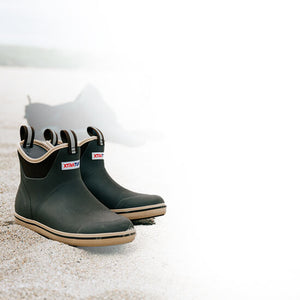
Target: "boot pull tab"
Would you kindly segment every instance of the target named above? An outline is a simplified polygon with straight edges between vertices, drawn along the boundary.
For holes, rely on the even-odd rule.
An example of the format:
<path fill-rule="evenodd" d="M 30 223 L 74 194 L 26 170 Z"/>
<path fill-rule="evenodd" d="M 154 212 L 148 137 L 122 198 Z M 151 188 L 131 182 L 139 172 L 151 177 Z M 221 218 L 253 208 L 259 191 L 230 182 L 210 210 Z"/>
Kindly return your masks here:
<path fill-rule="evenodd" d="M 87 133 L 91 136 L 97 136 L 98 140 L 98 145 L 103 146 L 105 142 L 104 137 L 104 136 L 101 131 L 97 128 L 95 127 L 91 127 L 91 126 L 87 128 Z"/>
<path fill-rule="evenodd" d="M 56 132 L 54 130 L 50 129 L 46 129 L 44 132 L 44 137 L 46 141 L 47 141 L 51 140 L 50 141 L 53 146 L 56 146 L 58 143 L 58 136 Z"/>
<path fill-rule="evenodd" d="M 70 154 L 76 154 L 78 151 L 77 137 L 74 131 L 72 130 L 61 130 L 60 133 L 61 139 L 63 142 L 64 143 L 68 143 L 68 149 Z"/>
<path fill-rule="evenodd" d="M 26 125 L 22 125 L 20 128 L 20 135 L 21 141 L 24 140 L 23 144 L 23 148 L 29 147 L 30 149 L 33 146 L 34 136 L 35 135 L 34 128 L 30 126 Z"/>

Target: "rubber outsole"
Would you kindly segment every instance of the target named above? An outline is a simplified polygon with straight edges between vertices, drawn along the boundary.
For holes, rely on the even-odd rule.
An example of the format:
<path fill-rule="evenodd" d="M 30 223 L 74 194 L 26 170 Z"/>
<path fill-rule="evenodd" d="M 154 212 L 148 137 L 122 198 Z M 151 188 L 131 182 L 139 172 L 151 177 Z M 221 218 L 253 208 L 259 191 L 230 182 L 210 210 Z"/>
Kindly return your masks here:
<path fill-rule="evenodd" d="M 93 234 L 85 234 L 71 233 L 59 231 L 54 229 L 34 220 L 29 219 L 19 215 L 15 212 L 15 221 L 16 223 L 32 230 L 50 239 L 74 246 L 94 247 L 103 246 L 108 246 L 128 243 L 133 241 L 135 237 L 136 233 L 135 228 L 124 231 L 120 232 L 103 233 Z"/>
<path fill-rule="evenodd" d="M 116 209 L 112 209 L 111 211 L 126 217 L 131 220 L 135 220 L 149 218 L 161 216 L 165 214 L 166 212 L 166 205 L 164 204 L 154 204 L 156 205 L 152 205 L 137 207 L 132 208 Z"/>

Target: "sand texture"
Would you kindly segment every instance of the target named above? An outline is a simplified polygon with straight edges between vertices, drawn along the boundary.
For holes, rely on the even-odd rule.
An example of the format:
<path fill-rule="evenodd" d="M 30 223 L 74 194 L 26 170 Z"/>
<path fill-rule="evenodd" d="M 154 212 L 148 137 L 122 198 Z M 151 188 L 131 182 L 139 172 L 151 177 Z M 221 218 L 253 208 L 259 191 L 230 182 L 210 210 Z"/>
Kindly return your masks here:
<path fill-rule="evenodd" d="M 36 90 L 37 94 L 50 98 L 52 93 L 48 93 L 50 84 L 45 78 L 53 79 L 53 71 L 1 68 L 0 75 L 4 84 L 1 91 L 0 140 L 0 201 L 1 205 L 0 216 L 0 299 L 177 299 L 188 298 L 189 294 L 193 295 L 192 288 L 186 288 L 190 280 L 181 275 L 175 266 L 185 266 L 178 258 L 174 245 L 176 245 L 176 235 L 172 230 L 172 226 L 168 224 L 168 216 L 157 219 L 155 225 L 136 225 L 137 236 L 134 242 L 124 245 L 99 248 L 77 248 L 47 239 L 34 232 L 15 224 L 13 216 L 14 210 L 14 199 L 19 182 L 19 164 L 16 152 L 16 145 L 19 139 L 19 127 L 24 121 L 24 106 L 26 102 L 26 90 Z M 131 148 L 114 144 L 107 144 L 107 161 L 122 152 L 127 158 L 126 162 L 120 158 L 111 161 L 108 165 L 116 179 L 132 188 L 137 187 L 146 192 L 150 192 L 156 187 L 156 192 L 165 197 L 165 185 L 161 176 L 155 169 L 150 167 L 154 159 L 143 160 L 143 156 L 147 156 L 148 151 L 155 151 L 156 146 L 147 146 L 136 148 Z M 42 73 L 47 84 L 36 85 L 36 81 Z M 136 167 L 128 163 L 133 158 L 137 159 L 140 154 L 139 162 Z M 145 178 L 141 176 L 143 169 L 148 168 Z M 58 76 L 56 85 L 60 80 Z M 18 85 L 18 90 L 13 87 Z"/>

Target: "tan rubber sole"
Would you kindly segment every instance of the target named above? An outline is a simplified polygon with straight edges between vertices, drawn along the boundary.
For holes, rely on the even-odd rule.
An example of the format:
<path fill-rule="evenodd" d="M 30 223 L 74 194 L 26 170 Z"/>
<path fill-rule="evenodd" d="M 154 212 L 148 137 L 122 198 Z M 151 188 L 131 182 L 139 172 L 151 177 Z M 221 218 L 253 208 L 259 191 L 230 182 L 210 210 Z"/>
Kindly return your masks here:
<path fill-rule="evenodd" d="M 166 205 L 162 204 L 154 204 L 156 205 L 151 205 L 147 206 L 130 208 L 120 209 L 112 209 L 112 211 L 116 213 L 126 217 L 131 220 L 135 220 L 149 218 L 160 216 L 164 215 L 166 212 Z"/>
<path fill-rule="evenodd" d="M 131 229 L 126 231 L 118 232 L 107 233 L 91 234 L 81 234 L 64 232 L 56 230 L 34 220 L 28 219 L 21 216 L 15 213 L 15 221 L 16 223 L 32 230 L 50 239 L 68 244 L 74 246 L 96 247 L 97 246 L 108 246 L 122 244 L 132 242 L 134 239 L 136 234 L 135 229 Z"/>

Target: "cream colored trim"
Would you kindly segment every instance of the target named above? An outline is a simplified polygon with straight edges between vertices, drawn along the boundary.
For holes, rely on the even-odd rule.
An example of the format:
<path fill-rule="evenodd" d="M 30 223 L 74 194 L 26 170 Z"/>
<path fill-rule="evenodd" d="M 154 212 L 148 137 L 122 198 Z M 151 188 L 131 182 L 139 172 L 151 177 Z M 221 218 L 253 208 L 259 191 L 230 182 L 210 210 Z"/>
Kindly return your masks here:
<path fill-rule="evenodd" d="M 166 212 L 166 207 L 162 207 L 164 208 L 158 208 L 151 210 L 137 212 L 119 213 L 119 215 L 121 215 L 128 218 L 128 219 L 133 220 L 141 219 L 150 218 L 161 216 L 165 214 Z"/>
<path fill-rule="evenodd" d="M 49 149 L 46 144 L 40 141 L 36 140 L 34 140 L 34 144 L 38 145 L 44 148 L 44 149 L 48 151 L 42 156 L 38 158 L 32 158 L 27 155 L 23 150 L 22 145 L 23 145 L 23 141 L 22 141 L 18 144 L 18 148 L 17 150 L 23 158 L 27 161 L 31 163 L 38 163 L 42 161 L 48 157 L 54 152 L 60 149 L 67 148 L 69 144 L 65 143 L 61 144 Z"/>
<path fill-rule="evenodd" d="M 159 203 L 159 204 L 143 206 L 129 208 L 117 209 L 112 209 L 112 211 L 117 213 L 126 212 L 142 210 L 160 207 L 165 207 L 167 206 L 163 203 Z"/>
<path fill-rule="evenodd" d="M 51 143 L 52 142 L 47 141 L 44 142 L 49 148 L 50 149 L 54 147 Z"/>
<path fill-rule="evenodd" d="M 48 151 L 49 150 L 49 146 L 46 144 L 45 143 L 45 142 L 37 140 L 35 140 L 34 139 L 33 144 L 40 146 L 46 150 Z M 23 144 L 22 141 L 20 144 L 24 145 Z"/>
<path fill-rule="evenodd" d="M 129 230 L 118 232 L 101 233 L 95 234 L 86 234 L 72 233 L 56 230 L 41 223 L 37 221 L 30 219 L 24 218 L 26 217 L 21 216 L 15 212 L 15 216 L 25 222 L 27 222 L 31 224 L 31 225 L 35 225 L 41 227 L 46 230 L 49 231 L 54 234 L 58 235 L 62 235 L 66 237 L 75 238 L 95 238 L 112 237 L 126 234 L 126 235 L 130 234 L 134 234 L 136 232 L 134 228 Z"/>
<path fill-rule="evenodd" d="M 52 233 L 45 230 L 44 229 L 33 224 L 26 223 L 20 220 L 15 217 L 15 221 L 16 223 L 34 231 L 44 236 L 53 240 L 74 246 L 90 247 L 93 246 L 108 246 L 122 244 L 132 242 L 135 238 L 136 234 L 135 231 L 130 234 L 125 231 L 126 235 L 124 236 L 113 236 L 108 238 L 102 239 L 101 238 L 97 239 L 80 239 L 65 237 L 58 236 Z"/>
<path fill-rule="evenodd" d="M 87 138 L 79 142 L 78 146 L 79 144 L 79 148 L 80 147 L 84 144 L 93 140 L 97 140 L 97 136 L 93 136 L 88 138 Z"/>

